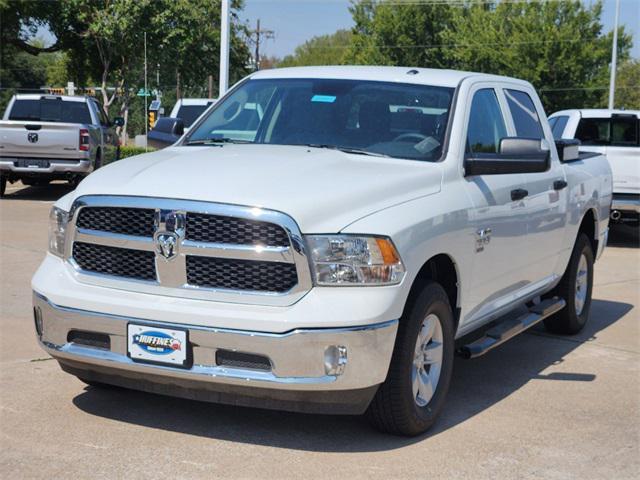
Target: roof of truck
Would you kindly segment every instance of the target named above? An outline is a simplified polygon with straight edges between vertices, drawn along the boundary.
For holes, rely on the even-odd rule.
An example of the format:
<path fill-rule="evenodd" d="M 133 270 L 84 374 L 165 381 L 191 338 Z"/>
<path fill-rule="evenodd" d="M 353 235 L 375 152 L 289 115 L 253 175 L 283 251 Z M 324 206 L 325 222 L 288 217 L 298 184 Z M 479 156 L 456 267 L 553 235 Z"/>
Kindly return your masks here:
<path fill-rule="evenodd" d="M 16 94 L 15 96 L 16 100 L 38 100 L 42 98 L 58 98 L 64 101 L 81 102 L 87 101 L 91 97 L 85 96 L 74 96 L 51 94 L 38 93 L 34 94 Z"/>
<path fill-rule="evenodd" d="M 579 114 L 583 118 L 609 118 L 613 115 L 632 115 L 634 114 L 640 116 L 640 110 L 607 109 L 568 109 L 561 111 L 555 112 L 550 116 L 568 115 Z"/>
<path fill-rule="evenodd" d="M 254 73 L 251 78 L 259 79 L 282 78 L 316 78 L 366 80 L 396 82 L 451 87 L 457 87 L 462 80 L 472 77 L 490 81 L 503 81 L 516 82 L 529 85 L 528 82 L 508 77 L 463 71 L 409 67 L 371 66 L 315 66 L 313 67 L 298 67 L 263 70 Z"/>

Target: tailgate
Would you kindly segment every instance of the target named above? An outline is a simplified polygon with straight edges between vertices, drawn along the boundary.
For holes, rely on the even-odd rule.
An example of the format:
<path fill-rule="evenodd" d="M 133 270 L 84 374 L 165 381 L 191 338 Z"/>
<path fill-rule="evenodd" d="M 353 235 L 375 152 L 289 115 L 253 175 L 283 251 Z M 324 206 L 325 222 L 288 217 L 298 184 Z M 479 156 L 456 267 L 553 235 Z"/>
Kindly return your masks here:
<path fill-rule="evenodd" d="M 1 121 L 0 126 L 0 156 L 7 157 L 32 157 L 55 158 L 84 158 L 84 152 L 79 151 L 79 131 L 81 127 L 77 124 L 44 122 Z"/>

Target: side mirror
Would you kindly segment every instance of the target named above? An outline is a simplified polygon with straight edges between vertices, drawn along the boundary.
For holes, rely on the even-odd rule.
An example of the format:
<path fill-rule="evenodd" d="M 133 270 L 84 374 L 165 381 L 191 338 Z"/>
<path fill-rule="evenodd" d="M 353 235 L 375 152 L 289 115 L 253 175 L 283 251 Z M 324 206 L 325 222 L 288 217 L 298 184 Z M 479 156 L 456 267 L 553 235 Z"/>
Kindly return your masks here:
<path fill-rule="evenodd" d="M 114 117 L 112 124 L 118 127 L 123 127 L 125 123 L 123 117 Z"/>
<path fill-rule="evenodd" d="M 555 141 L 556 147 L 558 152 L 559 160 L 564 163 L 579 160 L 579 148 L 581 144 L 580 140 L 574 139 L 559 139 Z"/>
<path fill-rule="evenodd" d="M 173 135 L 179 137 L 183 135 L 184 131 L 184 123 L 182 119 L 178 118 L 162 117 L 157 120 L 155 125 L 152 131 Z"/>
<path fill-rule="evenodd" d="M 465 176 L 528 173 L 536 173 L 548 170 L 549 164 L 550 152 L 545 140 L 527 138 L 512 137 L 501 139 L 498 154 L 477 153 L 465 158 Z"/>

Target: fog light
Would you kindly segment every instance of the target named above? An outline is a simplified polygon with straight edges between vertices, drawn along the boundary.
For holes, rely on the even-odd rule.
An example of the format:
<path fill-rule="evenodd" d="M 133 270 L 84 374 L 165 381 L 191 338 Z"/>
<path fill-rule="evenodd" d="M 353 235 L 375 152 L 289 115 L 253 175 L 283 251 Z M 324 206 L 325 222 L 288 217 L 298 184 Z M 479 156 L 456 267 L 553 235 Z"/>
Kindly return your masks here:
<path fill-rule="evenodd" d="M 35 326 L 38 337 L 42 337 L 43 332 L 42 313 L 40 307 L 34 307 L 33 309 Z"/>
<path fill-rule="evenodd" d="M 325 371 L 327 375 L 341 375 L 344 371 L 347 361 L 347 348 L 344 346 L 337 346 L 333 345 L 326 348 L 324 356 Z"/>

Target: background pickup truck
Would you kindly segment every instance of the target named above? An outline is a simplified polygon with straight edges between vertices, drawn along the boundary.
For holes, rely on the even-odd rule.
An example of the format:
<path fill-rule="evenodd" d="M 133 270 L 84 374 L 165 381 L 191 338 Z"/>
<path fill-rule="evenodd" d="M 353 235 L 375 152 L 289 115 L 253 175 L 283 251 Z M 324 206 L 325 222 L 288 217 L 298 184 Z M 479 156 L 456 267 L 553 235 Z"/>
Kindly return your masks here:
<path fill-rule="evenodd" d="M 178 141 L 181 136 L 188 131 L 191 126 L 204 112 L 209 106 L 215 103 L 218 99 L 192 98 L 186 98 L 184 99 L 178 99 L 169 116 L 159 118 L 153 128 L 148 134 L 148 145 L 156 149 L 161 149 L 173 144 Z"/>
<path fill-rule="evenodd" d="M 575 138 L 581 141 L 581 150 L 602 153 L 607 157 L 613 173 L 613 202 L 611 210 L 611 221 L 640 226 L 640 111 L 625 110 L 584 109 L 582 110 L 567 110 L 554 113 L 549 119 L 555 138 Z"/>
<path fill-rule="evenodd" d="M 589 317 L 594 263 L 606 245 L 612 191 L 610 166 L 601 154 L 579 154 L 577 140 L 555 141 L 538 97 L 529 82 L 509 78 L 465 72 L 389 67 L 313 67 L 259 71 L 238 84 L 200 118 L 175 146 L 111 164 L 91 175 L 51 210 L 49 252 L 32 280 L 35 326 L 42 348 L 57 359 L 62 369 L 97 387 L 109 384 L 215 402 L 322 413 L 365 414 L 379 430 L 413 436 L 431 427 L 445 404 L 456 351 L 466 359 L 480 356 L 540 321 L 559 335 L 581 331 Z"/>
<path fill-rule="evenodd" d="M 21 181 L 26 185 L 44 185 L 53 180 L 65 179 L 77 184 L 85 176 L 94 170 L 118 157 L 119 141 L 115 131 L 115 125 L 122 125 L 122 119 L 118 118 L 114 123 L 110 122 L 101 105 L 94 99 L 89 97 L 55 96 L 35 94 L 15 95 L 9 103 L 0 124 L 0 195 L 4 195 L 7 182 Z"/>

